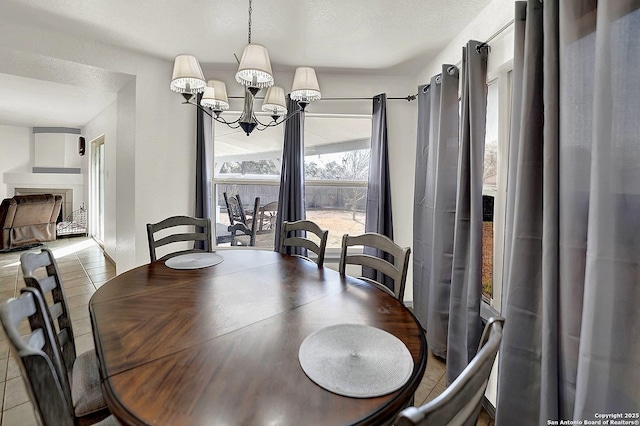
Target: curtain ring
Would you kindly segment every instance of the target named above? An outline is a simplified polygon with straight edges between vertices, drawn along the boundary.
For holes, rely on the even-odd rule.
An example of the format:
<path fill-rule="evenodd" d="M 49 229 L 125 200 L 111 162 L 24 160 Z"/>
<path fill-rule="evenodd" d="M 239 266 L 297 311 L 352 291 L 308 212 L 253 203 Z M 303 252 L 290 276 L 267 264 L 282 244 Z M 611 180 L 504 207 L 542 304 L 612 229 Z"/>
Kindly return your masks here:
<path fill-rule="evenodd" d="M 430 85 L 427 85 L 423 87 L 422 91 L 423 93 L 427 93 L 429 90 L 430 89 Z"/>
<path fill-rule="evenodd" d="M 442 74 L 438 74 L 436 77 L 436 84 L 440 84 L 442 81 Z"/>
<path fill-rule="evenodd" d="M 491 50 L 491 49 L 489 44 L 485 43 L 480 43 L 482 44 L 477 45 L 475 49 L 478 54 L 482 53 L 481 52 L 481 49 L 486 48 L 487 48 L 489 54 Z"/>
<path fill-rule="evenodd" d="M 453 76 L 456 73 L 454 72 L 458 69 L 454 66 L 450 66 L 449 68 L 448 66 L 447 72 L 448 74 Z"/>

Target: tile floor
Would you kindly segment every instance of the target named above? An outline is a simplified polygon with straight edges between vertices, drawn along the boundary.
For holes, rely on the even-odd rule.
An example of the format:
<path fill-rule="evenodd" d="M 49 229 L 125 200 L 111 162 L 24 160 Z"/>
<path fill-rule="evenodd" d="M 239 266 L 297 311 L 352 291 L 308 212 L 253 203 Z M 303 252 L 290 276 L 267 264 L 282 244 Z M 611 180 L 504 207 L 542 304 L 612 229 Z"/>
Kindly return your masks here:
<path fill-rule="evenodd" d="M 101 249 L 91 238 L 74 237 L 65 238 L 46 244 L 54 253 L 62 275 L 71 315 L 78 353 L 94 348 L 87 305 L 92 293 L 115 274 L 115 267 L 104 255 Z M 2 411 L 0 426 L 29 426 L 37 424 L 17 366 L 10 355 L 5 335 L 0 328 L 0 404 Z M 0 253 L 0 300 L 16 296 L 24 285 L 19 264 L 19 257 L 24 251 Z M 415 404 L 422 404 L 433 399 L 445 389 L 445 364 L 429 352 L 426 373 L 415 394 Z M 483 409 L 477 424 L 483 426 L 493 426 L 493 421 Z"/>
<path fill-rule="evenodd" d="M 88 302 L 93 292 L 109 279 L 115 275 L 115 267 L 104 255 L 101 249 L 92 239 L 83 237 L 63 238 L 45 245 L 53 251 L 62 275 L 72 320 L 78 353 L 94 348 L 89 317 Z M 2 409 L 1 425 L 14 426 L 29 426 L 37 424 L 17 365 L 9 354 L 9 347 L 4 334 L 0 328 L 0 405 Z M 25 251 L 18 251 L 7 253 L 0 253 L 0 301 L 19 295 L 20 290 L 24 285 L 19 263 L 20 255 Z M 38 252 L 39 248 L 31 250 Z"/>

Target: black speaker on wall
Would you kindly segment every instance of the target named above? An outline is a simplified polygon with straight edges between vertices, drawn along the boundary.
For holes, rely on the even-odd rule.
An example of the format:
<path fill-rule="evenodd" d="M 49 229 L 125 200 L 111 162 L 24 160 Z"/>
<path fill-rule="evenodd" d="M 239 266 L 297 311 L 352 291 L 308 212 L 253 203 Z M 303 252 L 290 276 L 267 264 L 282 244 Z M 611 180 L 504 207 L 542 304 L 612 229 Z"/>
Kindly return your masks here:
<path fill-rule="evenodd" d="M 78 140 L 78 148 L 79 154 L 80 156 L 84 156 L 85 152 L 85 138 L 81 136 L 80 136 Z"/>

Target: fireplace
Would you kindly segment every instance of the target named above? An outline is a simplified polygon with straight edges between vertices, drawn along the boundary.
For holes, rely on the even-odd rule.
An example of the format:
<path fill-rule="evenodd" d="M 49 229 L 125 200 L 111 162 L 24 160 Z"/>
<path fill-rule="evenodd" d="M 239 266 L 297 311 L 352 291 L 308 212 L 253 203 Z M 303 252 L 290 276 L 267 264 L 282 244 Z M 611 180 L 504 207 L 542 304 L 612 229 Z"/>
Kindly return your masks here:
<path fill-rule="evenodd" d="M 62 201 L 60 214 L 58 218 L 57 222 L 64 220 L 73 210 L 73 189 L 45 188 L 20 188 L 16 187 L 14 190 L 14 195 L 48 194 L 59 195 L 62 197 Z"/>

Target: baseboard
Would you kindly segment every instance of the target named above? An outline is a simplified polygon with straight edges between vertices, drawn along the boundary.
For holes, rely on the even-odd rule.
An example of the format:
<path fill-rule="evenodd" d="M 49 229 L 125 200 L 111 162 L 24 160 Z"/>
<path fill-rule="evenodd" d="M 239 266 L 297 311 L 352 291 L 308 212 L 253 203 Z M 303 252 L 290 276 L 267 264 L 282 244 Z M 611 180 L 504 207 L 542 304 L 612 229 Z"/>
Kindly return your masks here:
<path fill-rule="evenodd" d="M 110 262 L 115 266 L 116 266 L 116 262 L 111 258 L 104 248 L 104 247 L 103 243 L 98 240 L 92 235 L 89 237 L 92 238 L 96 244 L 101 250 L 106 259 Z"/>
<path fill-rule="evenodd" d="M 482 402 L 482 406 L 492 419 L 495 420 L 496 409 L 495 408 L 491 402 L 484 395 Z"/>

